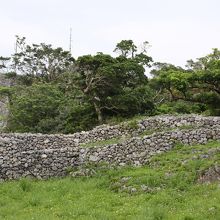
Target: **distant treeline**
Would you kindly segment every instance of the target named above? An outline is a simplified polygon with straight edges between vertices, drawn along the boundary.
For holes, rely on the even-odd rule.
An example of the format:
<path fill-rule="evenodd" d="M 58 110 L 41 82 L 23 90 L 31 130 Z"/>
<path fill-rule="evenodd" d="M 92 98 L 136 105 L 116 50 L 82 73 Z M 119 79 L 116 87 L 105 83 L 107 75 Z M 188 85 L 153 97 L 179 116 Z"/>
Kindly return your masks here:
<path fill-rule="evenodd" d="M 99 52 L 95 55 L 85 55 L 74 59 L 70 52 L 43 43 L 27 45 L 24 38 L 17 37 L 17 52 L 10 57 L 0 57 L 0 71 L 13 80 L 15 85 L 11 87 L 0 87 L 0 95 L 9 97 L 9 113 L 6 131 L 13 132 L 69 133 L 89 129 L 99 124 L 111 121 L 118 121 L 138 115 L 174 114 L 179 113 L 200 113 L 208 115 L 220 115 L 220 49 L 213 49 L 212 53 L 195 61 L 191 60 L 187 61 L 186 69 L 171 64 L 154 62 L 152 57 L 147 54 L 148 42 L 144 42 L 139 49 L 132 40 L 123 40 L 117 44 L 114 50 L 116 57 Z M 145 74 L 145 69 L 151 67 L 152 78 L 148 78 Z"/>

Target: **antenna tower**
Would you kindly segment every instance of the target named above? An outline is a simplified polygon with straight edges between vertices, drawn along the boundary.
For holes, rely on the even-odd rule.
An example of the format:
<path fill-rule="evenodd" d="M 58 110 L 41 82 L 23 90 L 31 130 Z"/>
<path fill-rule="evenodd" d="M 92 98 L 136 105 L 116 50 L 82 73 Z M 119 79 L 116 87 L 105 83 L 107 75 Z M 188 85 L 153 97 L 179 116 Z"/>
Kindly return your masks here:
<path fill-rule="evenodd" d="M 72 48 L 72 28 L 70 28 L 70 32 L 69 41 L 69 51 L 71 54 Z"/>

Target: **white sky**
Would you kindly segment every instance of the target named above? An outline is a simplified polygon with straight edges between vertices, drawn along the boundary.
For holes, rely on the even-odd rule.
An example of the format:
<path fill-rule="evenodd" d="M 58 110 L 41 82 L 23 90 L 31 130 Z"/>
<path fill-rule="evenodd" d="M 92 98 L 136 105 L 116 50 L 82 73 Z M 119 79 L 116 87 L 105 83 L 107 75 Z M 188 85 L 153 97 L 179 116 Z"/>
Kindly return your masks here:
<path fill-rule="evenodd" d="M 105 53 L 113 54 L 116 43 L 124 39 L 132 39 L 138 45 L 145 41 L 149 41 L 151 46 L 149 53 L 155 61 L 167 62 L 182 66 L 186 65 L 186 60 L 203 56 L 211 52 L 211 48 L 220 48 L 220 0 L 105 0 L 19 0 L 0 0 L 0 25 L 1 29 L 0 38 L 0 56 L 8 56 L 14 52 L 14 47 L 15 35 L 26 36 L 28 43 L 49 43 L 56 47 L 60 46 L 67 50 L 69 47 L 69 30 L 72 26 L 72 52 L 74 57 L 87 54 L 94 54 L 101 51 Z"/>

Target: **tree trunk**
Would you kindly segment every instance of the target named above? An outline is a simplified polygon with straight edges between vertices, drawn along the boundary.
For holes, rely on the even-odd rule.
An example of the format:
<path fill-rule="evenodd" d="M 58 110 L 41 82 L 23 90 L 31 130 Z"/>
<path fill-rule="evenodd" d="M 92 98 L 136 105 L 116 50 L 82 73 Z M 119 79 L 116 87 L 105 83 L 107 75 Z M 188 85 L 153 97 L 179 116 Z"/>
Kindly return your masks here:
<path fill-rule="evenodd" d="M 99 123 L 101 124 L 103 121 L 103 116 L 100 108 L 96 101 L 94 101 L 94 105 L 95 109 L 98 119 Z"/>
<path fill-rule="evenodd" d="M 175 99 L 175 97 L 173 93 L 171 88 L 167 88 L 168 92 L 169 90 L 170 96 L 170 100 L 172 103 Z"/>

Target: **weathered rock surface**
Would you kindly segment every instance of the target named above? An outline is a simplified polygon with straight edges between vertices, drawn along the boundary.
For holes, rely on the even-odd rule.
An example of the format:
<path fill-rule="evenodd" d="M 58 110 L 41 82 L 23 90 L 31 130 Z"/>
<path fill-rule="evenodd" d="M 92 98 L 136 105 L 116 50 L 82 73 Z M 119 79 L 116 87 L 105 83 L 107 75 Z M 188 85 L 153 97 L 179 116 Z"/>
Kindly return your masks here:
<path fill-rule="evenodd" d="M 208 170 L 206 170 L 204 174 L 200 175 L 199 179 L 198 180 L 199 183 L 209 183 L 213 182 L 220 181 L 220 166 L 217 165 L 215 166 L 210 167 Z"/>
<path fill-rule="evenodd" d="M 8 112 L 9 114 L 8 109 L 8 97 L 4 96 L 1 96 L 0 99 L 0 130 L 1 130 L 6 126 L 7 122 Z M 9 87 L 11 86 L 11 80 L 7 79 L 4 74 L 1 74 L 0 72 L 0 86 Z"/>

